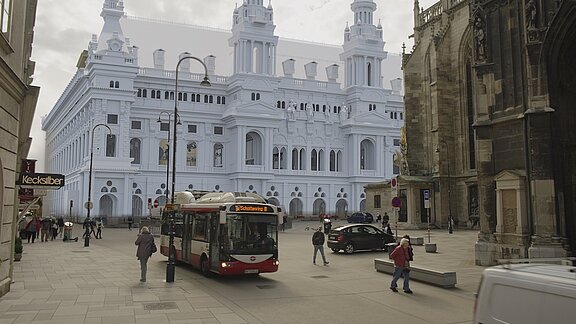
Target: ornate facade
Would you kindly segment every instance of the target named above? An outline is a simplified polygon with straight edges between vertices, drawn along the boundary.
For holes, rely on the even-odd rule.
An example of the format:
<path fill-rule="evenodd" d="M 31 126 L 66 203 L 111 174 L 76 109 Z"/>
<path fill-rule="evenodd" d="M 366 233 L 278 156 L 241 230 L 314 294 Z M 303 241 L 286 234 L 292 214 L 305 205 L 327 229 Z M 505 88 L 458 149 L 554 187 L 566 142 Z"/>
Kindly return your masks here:
<path fill-rule="evenodd" d="M 197 34 L 211 35 L 202 48 L 210 48 L 225 33 L 204 28 L 195 28 L 125 17 L 122 0 L 105 0 L 102 13 L 105 23 L 99 36 L 94 35 L 86 51 L 79 60 L 78 71 L 49 115 L 43 119 L 43 128 L 46 132 L 46 164 L 48 171 L 66 174 L 66 188 L 51 194 L 45 202 L 47 213 L 84 216 L 83 204 L 88 196 L 89 156 L 93 152 L 93 215 L 111 218 L 148 215 L 147 199 L 162 206 L 171 183 L 172 159 L 170 132 L 177 117 L 176 181 L 175 190 L 248 191 L 262 194 L 273 203 L 284 206 L 291 216 L 327 213 L 340 215 L 364 208 L 364 184 L 390 178 L 394 173 L 393 156 L 403 121 L 403 105 L 399 80 L 394 80 L 392 89 L 384 89 L 383 71 L 388 55 L 384 50 L 383 29 L 374 23 L 375 3 L 371 0 L 354 0 L 351 6 L 355 23 L 345 28 L 343 48 L 309 43 L 286 42 L 274 35 L 274 12 L 271 5 L 265 6 L 262 0 L 250 0 L 233 10 L 232 33 L 227 35 L 230 55 L 230 76 L 217 75 L 216 57 L 208 54 L 203 60 L 212 84 L 210 88 L 200 86 L 204 73 L 191 73 L 192 60 L 184 60 L 179 68 L 178 93 L 175 93 L 175 72 L 164 68 L 170 58 L 166 41 L 190 40 Z M 298 47 L 297 58 L 317 52 L 335 52 L 336 61 L 312 60 L 304 66 L 305 78 L 296 78 L 295 60 L 290 56 L 280 62 L 293 45 Z M 137 45 L 156 39 L 152 68 L 143 66 L 145 48 Z M 162 28 L 169 28 L 177 34 L 156 38 Z M 319 67 L 325 68 L 327 81 L 317 80 Z M 339 64 L 344 67 L 343 88 L 339 82 Z M 172 116 L 175 100 L 178 105 L 178 116 Z M 277 76 L 277 68 L 283 69 L 283 76 Z M 179 57 L 189 56 L 189 52 L 182 52 Z"/>
<path fill-rule="evenodd" d="M 564 257 L 576 249 L 576 112 L 570 105 L 576 98 L 573 88 L 576 74 L 572 62 L 576 52 L 576 0 L 442 0 L 426 10 L 420 9 L 418 1 L 414 2 L 414 49 L 404 55 L 406 126 L 409 174 L 401 176 L 400 188 L 408 202 L 408 212 L 414 225 L 422 221 L 422 190 L 427 189 L 432 192 L 432 221 L 444 227 L 451 216 L 458 226 L 471 225 L 479 220 L 480 233 L 476 247 L 476 263 L 483 265 L 493 264 L 500 258 Z"/>
<path fill-rule="evenodd" d="M 14 244 L 18 212 L 18 191 L 15 183 L 20 169 L 21 161 L 27 157 L 30 145 L 32 140 L 29 136 L 39 92 L 39 88 L 31 85 L 35 62 L 30 60 L 32 49 L 37 0 L 24 0 L 22 1 L 0 1 L 0 119 L 2 123 L 0 130 L 0 171 L 0 297 L 8 292 L 12 281 Z"/>

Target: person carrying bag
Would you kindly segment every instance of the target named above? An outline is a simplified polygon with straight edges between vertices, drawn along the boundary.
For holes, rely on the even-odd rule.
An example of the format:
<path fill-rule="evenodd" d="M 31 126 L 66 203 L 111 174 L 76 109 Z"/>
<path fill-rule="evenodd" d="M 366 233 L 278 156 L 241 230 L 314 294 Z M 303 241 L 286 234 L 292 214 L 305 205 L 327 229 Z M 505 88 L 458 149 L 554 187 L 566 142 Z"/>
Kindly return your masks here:
<path fill-rule="evenodd" d="M 408 294 L 412 294 L 413 293 L 409 286 L 410 272 L 410 263 L 411 257 L 409 240 L 405 238 L 402 238 L 399 245 L 394 250 L 389 256 L 394 260 L 394 267 L 395 267 L 392 281 L 390 285 L 390 289 L 394 292 L 398 292 L 397 287 L 397 282 L 402 275 L 404 277 L 403 286 L 403 291 Z"/>

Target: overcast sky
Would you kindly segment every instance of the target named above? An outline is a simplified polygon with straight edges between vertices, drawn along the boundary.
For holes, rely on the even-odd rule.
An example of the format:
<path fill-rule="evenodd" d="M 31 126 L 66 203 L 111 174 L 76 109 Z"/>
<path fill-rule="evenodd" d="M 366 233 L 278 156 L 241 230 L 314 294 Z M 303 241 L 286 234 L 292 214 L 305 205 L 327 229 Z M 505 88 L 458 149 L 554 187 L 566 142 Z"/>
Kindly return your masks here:
<path fill-rule="evenodd" d="M 104 0 L 38 0 L 32 60 L 36 62 L 36 66 L 33 85 L 42 87 L 31 132 L 33 140 L 29 158 L 38 160 L 37 167 L 38 173 L 44 171 L 44 133 L 41 129 L 41 118 L 49 113 L 75 72 L 78 56 L 87 46 L 92 34 L 100 34 L 103 23 L 100 13 Z M 349 6 L 354 0 L 272 0 L 276 27 L 276 35 L 280 37 L 338 45 L 342 44 L 343 32 L 346 22 L 352 23 L 353 14 Z M 230 30 L 232 13 L 236 3 L 242 3 L 242 0 L 124 0 L 125 11 L 128 15 L 196 25 L 213 27 Z M 401 53 L 402 43 L 406 42 L 408 50 L 413 44 L 407 37 L 412 34 L 413 22 L 413 0 L 375 0 L 378 6 L 374 16 L 376 21 L 380 19 L 384 30 L 385 50 L 395 53 Z M 419 0 L 421 7 L 428 8 L 439 0 Z"/>

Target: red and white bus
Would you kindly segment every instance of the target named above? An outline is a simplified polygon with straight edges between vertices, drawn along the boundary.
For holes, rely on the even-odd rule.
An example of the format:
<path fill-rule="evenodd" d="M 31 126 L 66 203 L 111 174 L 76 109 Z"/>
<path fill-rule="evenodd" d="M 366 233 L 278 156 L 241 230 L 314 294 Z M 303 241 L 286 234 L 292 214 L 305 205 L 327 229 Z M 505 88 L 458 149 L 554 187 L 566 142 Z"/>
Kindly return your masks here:
<path fill-rule="evenodd" d="M 278 271 L 278 225 L 282 222 L 283 216 L 281 208 L 267 203 L 265 199 L 257 194 L 240 192 L 227 192 L 223 193 L 206 193 L 197 199 L 192 198 L 190 202 L 167 206 L 167 211 L 162 215 L 161 244 L 160 251 L 164 256 L 169 256 L 170 217 L 174 217 L 174 235 L 175 261 L 187 263 L 198 269 L 205 275 L 216 273 L 223 275 L 255 274 L 259 273 L 274 272 Z"/>

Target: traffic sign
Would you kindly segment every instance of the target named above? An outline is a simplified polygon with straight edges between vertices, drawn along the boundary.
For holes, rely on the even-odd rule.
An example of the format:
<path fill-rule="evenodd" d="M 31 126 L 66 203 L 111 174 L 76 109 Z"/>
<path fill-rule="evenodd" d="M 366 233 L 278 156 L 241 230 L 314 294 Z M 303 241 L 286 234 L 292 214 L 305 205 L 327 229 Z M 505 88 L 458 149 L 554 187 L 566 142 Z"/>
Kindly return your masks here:
<path fill-rule="evenodd" d="M 430 190 L 426 189 L 424 189 L 423 192 L 424 204 L 424 208 L 429 209 L 430 207 L 430 199 L 429 201 L 430 194 Z"/>
<path fill-rule="evenodd" d="M 155 199 L 154 202 L 153 206 L 155 207 L 153 208 L 157 208 L 159 204 L 158 201 L 158 199 Z"/>
<path fill-rule="evenodd" d="M 397 177 L 392 177 L 390 182 L 391 186 L 391 191 L 392 197 L 397 197 L 398 195 L 398 186 Z"/>
<path fill-rule="evenodd" d="M 392 200 L 392 206 L 396 208 L 402 207 L 401 206 L 401 199 L 398 197 L 394 197 Z"/>

